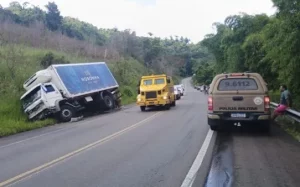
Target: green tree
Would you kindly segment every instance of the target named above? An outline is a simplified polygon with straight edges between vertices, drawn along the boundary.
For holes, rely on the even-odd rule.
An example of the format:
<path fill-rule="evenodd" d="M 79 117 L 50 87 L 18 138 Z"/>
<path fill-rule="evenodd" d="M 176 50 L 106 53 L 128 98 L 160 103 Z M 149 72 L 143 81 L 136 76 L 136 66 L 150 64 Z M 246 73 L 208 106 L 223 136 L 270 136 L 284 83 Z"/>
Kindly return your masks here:
<path fill-rule="evenodd" d="M 49 2 L 45 7 L 47 8 L 46 19 L 46 24 L 49 30 L 54 31 L 55 31 L 61 28 L 62 22 L 62 15 L 61 17 L 60 12 L 57 6 L 54 2 Z"/>

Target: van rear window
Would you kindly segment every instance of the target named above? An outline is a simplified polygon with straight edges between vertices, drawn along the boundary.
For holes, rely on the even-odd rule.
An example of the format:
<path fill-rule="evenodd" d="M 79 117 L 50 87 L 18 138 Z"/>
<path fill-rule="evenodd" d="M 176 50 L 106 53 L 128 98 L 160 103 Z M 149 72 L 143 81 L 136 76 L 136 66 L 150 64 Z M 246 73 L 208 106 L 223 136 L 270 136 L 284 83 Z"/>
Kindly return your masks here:
<path fill-rule="evenodd" d="M 257 84 L 255 80 L 251 78 L 231 78 L 227 79 L 224 79 L 219 82 L 218 89 L 220 91 L 225 91 L 242 90 L 257 90 L 258 88 Z"/>

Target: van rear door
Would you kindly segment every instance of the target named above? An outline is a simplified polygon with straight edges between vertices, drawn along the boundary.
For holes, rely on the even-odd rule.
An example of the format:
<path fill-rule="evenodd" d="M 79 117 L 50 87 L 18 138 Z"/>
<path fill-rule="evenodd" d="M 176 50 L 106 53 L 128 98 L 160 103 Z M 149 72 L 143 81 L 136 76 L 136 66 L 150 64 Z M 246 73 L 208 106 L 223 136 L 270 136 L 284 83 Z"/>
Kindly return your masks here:
<path fill-rule="evenodd" d="M 265 110 L 264 102 L 265 92 L 261 83 L 256 77 L 252 77 L 241 75 L 243 76 L 225 76 L 217 81 L 214 89 L 212 94 L 213 106 L 213 111 L 218 112 L 233 112 L 237 111 L 250 112 L 264 112 Z"/>

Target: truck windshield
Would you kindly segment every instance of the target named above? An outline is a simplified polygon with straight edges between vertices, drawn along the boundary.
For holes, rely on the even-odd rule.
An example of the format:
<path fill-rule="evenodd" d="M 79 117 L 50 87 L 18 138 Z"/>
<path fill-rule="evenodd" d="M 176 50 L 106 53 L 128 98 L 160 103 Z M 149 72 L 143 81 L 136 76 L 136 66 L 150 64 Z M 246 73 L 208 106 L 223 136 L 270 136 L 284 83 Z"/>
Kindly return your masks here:
<path fill-rule="evenodd" d="M 41 91 L 40 87 L 37 87 L 22 99 L 22 103 L 23 109 L 25 109 L 29 106 L 36 101 L 41 98 Z"/>
<path fill-rule="evenodd" d="M 155 84 L 165 84 L 165 79 L 163 78 L 159 78 L 161 79 L 155 79 Z"/>
<path fill-rule="evenodd" d="M 221 91 L 225 91 L 242 90 L 257 90 L 258 88 L 257 84 L 255 80 L 251 78 L 231 78 L 229 79 L 225 79 L 221 80 L 218 86 L 218 90 Z"/>
<path fill-rule="evenodd" d="M 146 79 L 148 80 L 143 80 L 143 85 L 152 85 L 152 79 Z"/>

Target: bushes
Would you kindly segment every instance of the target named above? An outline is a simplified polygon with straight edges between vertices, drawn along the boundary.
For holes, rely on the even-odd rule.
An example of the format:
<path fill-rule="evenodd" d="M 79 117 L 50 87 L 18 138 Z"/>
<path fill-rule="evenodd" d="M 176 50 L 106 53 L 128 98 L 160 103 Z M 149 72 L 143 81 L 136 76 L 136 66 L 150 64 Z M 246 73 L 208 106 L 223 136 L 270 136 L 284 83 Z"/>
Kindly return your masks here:
<path fill-rule="evenodd" d="M 122 94 L 122 104 L 124 105 L 132 103 L 136 100 L 137 94 L 138 93 L 134 90 L 133 86 L 129 87 L 131 86 L 122 86 L 121 85 L 120 90 Z"/>
<path fill-rule="evenodd" d="M 67 60 L 66 60 L 64 56 L 57 57 L 51 52 L 49 52 L 41 59 L 40 64 L 42 68 L 46 68 L 51 65 L 54 64 L 66 64 L 71 63 Z"/>

